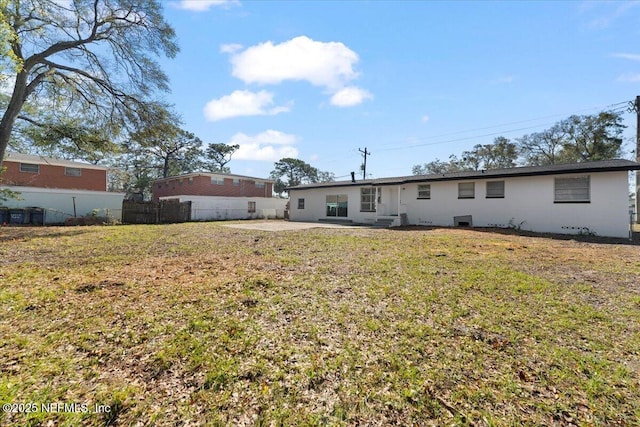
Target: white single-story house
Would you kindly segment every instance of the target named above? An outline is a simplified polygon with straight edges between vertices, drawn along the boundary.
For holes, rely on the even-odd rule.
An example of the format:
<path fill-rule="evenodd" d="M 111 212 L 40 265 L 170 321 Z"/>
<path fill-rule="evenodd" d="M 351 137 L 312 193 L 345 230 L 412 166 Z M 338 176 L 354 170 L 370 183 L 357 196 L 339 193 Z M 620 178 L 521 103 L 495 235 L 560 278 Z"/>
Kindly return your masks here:
<path fill-rule="evenodd" d="M 640 170 L 640 163 L 617 159 L 571 164 L 523 167 L 389 178 L 307 184 L 288 188 L 290 199 L 290 219 L 294 221 L 331 221 L 390 226 L 411 225 L 440 226 L 464 226 L 514 228 L 531 231 L 570 234 L 586 234 L 628 238 L 630 231 L 629 198 L 629 171 Z"/>
<path fill-rule="evenodd" d="M 287 199 L 274 198 L 270 197 L 249 197 L 215 196 L 181 195 L 160 197 L 159 200 L 177 200 L 180 202 L 191 202 L 191 221 L 228 220 L 247 219 L 270 218 L 284 218 L 285 207 L 288 201 Z"/>

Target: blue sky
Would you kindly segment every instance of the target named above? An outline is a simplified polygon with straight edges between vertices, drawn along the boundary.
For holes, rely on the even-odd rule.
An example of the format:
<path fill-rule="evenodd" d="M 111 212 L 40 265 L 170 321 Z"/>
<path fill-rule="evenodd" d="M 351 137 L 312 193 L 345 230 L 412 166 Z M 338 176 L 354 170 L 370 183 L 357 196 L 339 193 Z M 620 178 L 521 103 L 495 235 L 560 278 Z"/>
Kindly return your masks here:
<path fill-rule="evenodd" d="M 345 179 L 363 160 L 358 150 L 366 147 L 372 154 L 366 162 L 370 177 L 409 175 L 413 165 L 460 154 L 477 144 L 488 144 L 499 134 L 512 139 L 544 129 L 572 114 L 592 114 L 608 107 L 623 108 L 640 93 L 640 2 L 559 2 L 283 1 L 191 1 L 165 2 L 165 16 L 176 31 L 181 51 L 175 59 L 161 62 L 171 80 L 172 92 L 166 96 L 183 118 L 184 128 L 195 133 L 206 143 L 238 143 L 242 147 L 229 164 L 232 173 L 266 177 L 281 157 L 296 157 Z M 635 132 L 635 114 L 625 113 L 628 157 Z"/>

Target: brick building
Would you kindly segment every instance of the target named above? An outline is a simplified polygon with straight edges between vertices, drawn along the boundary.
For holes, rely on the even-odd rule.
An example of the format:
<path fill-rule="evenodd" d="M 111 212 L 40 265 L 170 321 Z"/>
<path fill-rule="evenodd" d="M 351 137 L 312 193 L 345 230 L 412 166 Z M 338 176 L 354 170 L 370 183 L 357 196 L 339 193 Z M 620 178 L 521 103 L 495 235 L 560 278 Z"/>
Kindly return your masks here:
<path fill-rule="evenodd" d="M 5 170 L 0 176 L 0 187 L 19 193 L 19 199 L 10 199 L 0 203 L 0 208 L 13 210 L 39 208 L 45 213 L 42 222 L 49 224 L 63 223 L 69 218 L 96 215 L 120 220 L 124 193 L 107 192 L 107 174 L 110 168 L 91 164 L 41 156 L 7 152 L 2 165 Z M 24 215 L 25 222 L 29 222 L 28 216 Z"/>
<path fill-rule="evenodd" d="M 266 179 L 257 178 L 238 175 L 210 173 L 191 173 L 188 174 L 160 179 L 154 181 L 152 189 L 153 195 L 153 200 L 157 202 L 161 198 L 165 198 L 173 196 L 214 196 L 237 197 L 261 197 L 272 198 L 273 186 L 274 181 Z"/>
<path fill-rule="evenodd" d="M 33 155 L 29 155 L 10 152 L 4 157 L 3 166 L 6 170 L 0 177 L 3 186 L 27 186 L 31 187 L 99 191 L 107 191 L 107 167 L 78 162 Z"/>
<path fill-rule="evenodd" d="M 274 218 L 283 218 L 287 200 L 273 197 L 273 180 L 236 175 L 217 173 L 192 173 L 155 180 L 152 187 L 154 201 L 171 199 L 183 202 L 192 202 L 191 219 L 197 221 L 235 219 Z"/>

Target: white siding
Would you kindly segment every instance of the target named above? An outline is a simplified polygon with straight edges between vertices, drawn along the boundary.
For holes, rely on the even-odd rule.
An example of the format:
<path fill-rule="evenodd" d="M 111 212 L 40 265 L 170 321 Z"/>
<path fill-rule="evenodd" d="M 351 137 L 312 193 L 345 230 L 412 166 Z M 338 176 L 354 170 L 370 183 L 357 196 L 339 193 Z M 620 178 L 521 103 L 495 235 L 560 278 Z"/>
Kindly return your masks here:
<path fill-rule="evenodd" d="M 173 196 L 161 197 L 160 200 L 173 199 L 179 199 L 181 202 L 192 201 L 191 217 L 192 221 L 224 220 L 264 218 L 283 218 L 287 199 L 256 197 L 239 197 L 205 196 L 182 195 L 178 196 Z M 255 202 L 256 206 L 256 213 L 248 213 L 249 202 Z"/>
<path fill-rule="evenodd" d="M 4 206 L 11 208 L 37 207 L 46 209 L 45 222 L 49 224 L 62 223 L 68 218 L 74 216 L 74 198 L 75 196 L 76 215 L 80 217 L 90 215 L 97 209 L 97 216 L 108 216 L 120 221 L 122 217 L 122 204 L 125 194 L 121 193 L 80 190 L 50 189 L 33 187 L 11 186 L 1 187 L 6 188 L 20 193 L 20 200 L 10 199 L 4 202 Z"/>
<path fill-rule="evenodd" d="M 321 220 L 351 220 L 356 223 L 366 224 L 375 222 L 376 216 L 376 212 L 361 212 L 360 186 L 351 186 L 347 187 L 338 187 L 302 190 L 289 190 L 290 202 L 290 219 L 294 221 L 306 221 L 313 222 Z M 326 195 L 347 195 L 348 199 L 348 217 L 328 217 L 326 214 Z M 298 198 L 305 198 L 305 205 L 304 209 L 298 209 Z"/>
<path fill-rule="evenodd" d="M 628 237 L 629 229 L 627 172 L 590 173 L 591 197 L 590 203 L 554 203 L 554 176 L 505 178 L 505 198 L 486 198 L 486 180 L 475 180 L 475 199 L 458 199 L 458 181 L 438 182 L 431 183 L 431 200 L 417 200 L 417 184 L 403 185 L 401 203 L 406 205 L 409 224 L 449 226 L 454 226 L 454 216 L 472 215 L 473 226 L 484 227 L 520 227 L 524 230 L 570 234 L 587 233 L 594 233 L 601 236 Z"/>
<path fill-rule="evenodd" d="M 431 181 L 431 199 L 418 199 L 418 183 L 382 186 L 382 204 L 378 204 L 376 213 L 360 212 L 360 186 L 290 190 L 291 206 L 290 219 L 296 221 L 316 221 L 336 218 L 326 216 L 325 195 L 348 194 L 348 218 L 354 222 L 366 224 L 375 222 L 376 217 L 406 213 L 409 225 L 454 226 L 454 216 L 472 215 L 473 227 L 518 227 L 524 230 L 567 234 L 594 233 L 600 236 L 629 237 L 628 172 L 590 172 L 590 203 L 554 203 L 554 178 L 558 176 L 566 177 L 573 176 L 568 174 L 541 176 L 481 179 L 458 181 Z M 505 181 L 504 198 L 486 198 L 486 181 Z M 458 186 L 459 182 L 475 182 L 475 197 L 471 199 L 458 199 Z M 305 199 L 304 210 L 297 209 L 299 197 Z M 578 173 L 574 176 L 588 175 Z"/>

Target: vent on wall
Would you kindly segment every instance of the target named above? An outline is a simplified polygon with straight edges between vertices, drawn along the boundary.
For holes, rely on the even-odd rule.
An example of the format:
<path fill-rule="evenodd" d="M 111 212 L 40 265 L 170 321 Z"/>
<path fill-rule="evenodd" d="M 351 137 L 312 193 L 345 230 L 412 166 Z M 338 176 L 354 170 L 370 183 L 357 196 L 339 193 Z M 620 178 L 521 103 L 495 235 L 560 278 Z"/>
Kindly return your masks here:
<path fill-rule="evenodd" d="M 473 225 L 472 220 L 472 216 L 470 215 L 465 215 L 463 216 L 454 216 L 454 226 L 457 227 L 472 227 Z"/>

